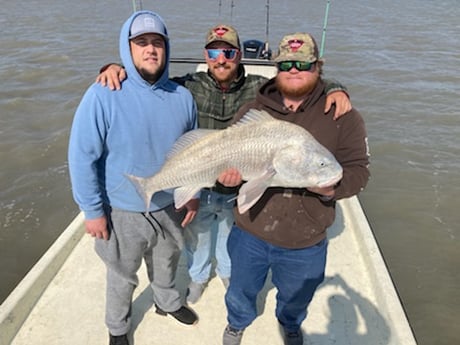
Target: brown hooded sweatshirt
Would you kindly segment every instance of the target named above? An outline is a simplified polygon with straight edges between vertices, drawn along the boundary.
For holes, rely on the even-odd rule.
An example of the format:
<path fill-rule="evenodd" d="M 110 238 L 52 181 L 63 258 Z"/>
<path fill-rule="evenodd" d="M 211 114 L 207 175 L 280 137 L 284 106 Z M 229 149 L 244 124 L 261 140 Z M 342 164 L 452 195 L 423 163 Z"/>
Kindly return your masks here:
<path fill-rule="evenodd" d="M 295 123 L 306 129 L 324 146 L 334 155 L 343 168 L 343 178 L 337 185 L 334 200 L 322 201 L 318 195 L 310 192 L 305 188 L 282 188 L 274 187 L 267 189 L 259 201 L 249 210 L 243 214 L 239 214 L 235 208 L 235 221 L 237 226 L 259 238 L 274 245 L 292 249 L 309 247 L 318 243 L 326 237 L 326 230 L 333 222 L 335 218 L 335 200 L 350 197 L 359 193 L 366 185 L 370 174 L 368 169 L 369 159 L 366 129 L 361 115 L 354 109 L 334 122 L 332 117 L 335 107 L 331 109 L 328 114 L 324 114 L 326 95 L 324 91 L 324 83 L 320 80 L 308 98 L 294 113 L 283 105 L 282 97 L 275 85 L 273 78 L 263 85 L 258 92 L 256 100 L 246 104 L 240 109 L 234 120 L 236 121 L 252 108 L 268 111 L 275 118 Z"/>

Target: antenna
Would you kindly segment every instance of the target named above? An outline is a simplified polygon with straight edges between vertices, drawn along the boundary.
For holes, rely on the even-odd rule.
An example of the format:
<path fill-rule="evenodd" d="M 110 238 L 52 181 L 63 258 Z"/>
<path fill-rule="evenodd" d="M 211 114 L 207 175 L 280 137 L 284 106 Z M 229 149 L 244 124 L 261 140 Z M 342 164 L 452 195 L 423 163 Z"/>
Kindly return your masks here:
<path fill-rule="evenodd" d="M 327 0 L 326 8 L 325 13 L 323 29 L 322 36 L 320 52 L 320 58 L 323 56 L 325 41 L 326 32 L 328 19 L 329 10 L 330 4 L 330 0 Z"/>

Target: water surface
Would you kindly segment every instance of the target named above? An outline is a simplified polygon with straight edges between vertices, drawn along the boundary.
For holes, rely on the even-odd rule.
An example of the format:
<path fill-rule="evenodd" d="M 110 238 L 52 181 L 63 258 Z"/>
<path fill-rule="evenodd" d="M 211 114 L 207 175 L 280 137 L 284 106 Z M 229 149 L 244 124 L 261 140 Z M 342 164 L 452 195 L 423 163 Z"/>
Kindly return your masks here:
<path fill-rule="evenodd" d="M 360 198 L 398 289 L 419 343 L 423 345 L 452 345 L 460 343 L 460 335 L 455 325 L 460 318 L 459 267 L 460 259 L 458 198 L 460 186 L 460 103 L 460 39 L 460 9 L 456 0 L 433 1 L 409 0 L 401 2 L 393 0 L 343 0 L 331 3 L 326 34 L 325 57 L 325 75 L 340 80 L 348 86 L 352 102 L 366 119 L 372 156 L 371 181 Z M 66 158 L 68 136 L 73 114 L 84 91 L 93 81 L 102 64 L 118 60 L 118 36 L 120 27 L 132 11 L 132 1 L 108 2 L 31 0 L 26 2 L 9 1 L 2 4 L 0 19 L 2 42 L 0 46 L 0 235 L 0 300 L 4 299 L 78 212 L 71 197 Z M 173 57 L 200 57 L 206 30 L 220 20 L 238 27 L 242 39 L 266 38 L 266 0 L 232 2 L 204 1 L 144 1 L 144 8 L 157 10 L 166 20 L 170 33 Z M 284 34 L 295 31 L 310 31 L 320 42 L 323 31 L 326 1 L 283 0 L 270 3 L 269 30 L 268 39 L 273 49 Z M 173 74 L 186 72 L 183 66 L 172 69 Z"/>

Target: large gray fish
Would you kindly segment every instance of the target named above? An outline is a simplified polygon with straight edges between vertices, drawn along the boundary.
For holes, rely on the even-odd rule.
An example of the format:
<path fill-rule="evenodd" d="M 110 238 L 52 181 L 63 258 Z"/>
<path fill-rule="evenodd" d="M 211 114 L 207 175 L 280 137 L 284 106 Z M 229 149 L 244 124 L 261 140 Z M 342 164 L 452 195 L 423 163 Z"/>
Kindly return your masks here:
<path fill-rule="evenodd" d="M 200 129 L 188 132 L 178 139 L 161 170 L 155 175 L 145 178 L 128 175 L 148 206 L 153 195 L 158 191 L 174 188 L 174 200 L 176 208 L 181 208 L 203 188 L 213 186 L 220 173 L 230 167 L 237 168 L 246 182 L 240 188 L 237 199 L 239 213 L 244 213 L 257 202 L 267 188 L 276 186 L 296 188 L 309 187 L 323 187 L 333 185 L 342 178 L 342 168 L 333 155 L 314 138 L 307 130 L 293 123 L 275 119 L 266 112 L 251 109 L 239 122 L 223 130 L 212 130 Z"/>

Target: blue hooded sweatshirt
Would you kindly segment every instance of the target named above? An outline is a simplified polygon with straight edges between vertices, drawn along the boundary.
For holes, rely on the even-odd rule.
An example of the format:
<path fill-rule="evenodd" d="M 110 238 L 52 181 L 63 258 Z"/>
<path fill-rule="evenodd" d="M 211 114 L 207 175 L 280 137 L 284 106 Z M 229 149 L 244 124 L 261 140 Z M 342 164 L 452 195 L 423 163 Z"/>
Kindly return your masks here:
<path fill-rule="evenodd" d="M 140 11 L 133 14 L 123 25 L 120 35 L 120 51 L 121 59 L 127 71 L 128 77 L 123 83 L 121 91 L 113 91 L 96 83 L 86 91 L 76 111 L 71 130 L 68 156 L 70 174 L 74 199 L 88 220 L 104 216 L 103 205 L 106 204 L 118 209 L 136 212 L 146 212 L 145 204 L 126 174 L 145 177 L 155 174 L 164 164 L 167 154 L 177 139 L 184 133 L 197 127 L 196 106 L 192 96 L 187 89 L 169 80 L 168 74 L 170 51 L 169 41 L 165 38 L 166 48 L 166 64 L 162 75 L 154 84 L 150 84 L 142 78 L 136 69 L 131 56 L 129 39 L 131 24 L 138 15 L 148 12 L 164 23 L 156 13 L 149 11 Z M 149 210 L 156 211 L 173 203 L 173 195 L 169 192 L 157 192 L 152 199 Z M 164 34 L 167 37 L 166 26 Z"/>

